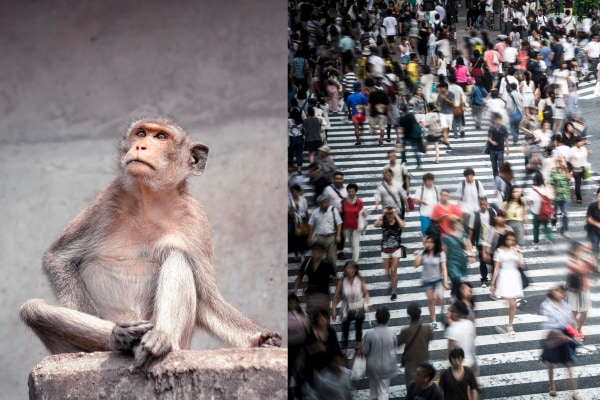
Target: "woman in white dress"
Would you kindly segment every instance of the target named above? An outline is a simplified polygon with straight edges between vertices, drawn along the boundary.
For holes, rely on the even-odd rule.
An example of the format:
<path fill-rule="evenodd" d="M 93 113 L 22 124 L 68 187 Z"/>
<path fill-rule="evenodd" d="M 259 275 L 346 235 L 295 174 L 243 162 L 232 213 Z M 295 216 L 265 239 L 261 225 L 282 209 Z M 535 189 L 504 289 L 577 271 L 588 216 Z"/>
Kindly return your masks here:
<path fill-rule="evenodd" d="M 523 288 L 519 268 L 524 268 L 524 263 L 522 254 L 516 245 L 516 238 L 514 232 L 507 232 L 504 237 L 500 238 L 499 246 L 494 255 L 494 271 L 490 288 L 492 295 L 501 297 L 508 302 L 508 335 L 512 338 L 517 337 L 513 328 L 513 322 L 516 311 L 516 298 L 523 298 Z"/>
<path fill-rule="evenodd" d="M 525 71 L 524 75 L 525 79 L 520 83 L 520 90 L 523 100 L 523 107 L 530 108 L 536 107 L 534 92 L 535 92 L 535 84 L 533 80 L 529 71 Z"/>

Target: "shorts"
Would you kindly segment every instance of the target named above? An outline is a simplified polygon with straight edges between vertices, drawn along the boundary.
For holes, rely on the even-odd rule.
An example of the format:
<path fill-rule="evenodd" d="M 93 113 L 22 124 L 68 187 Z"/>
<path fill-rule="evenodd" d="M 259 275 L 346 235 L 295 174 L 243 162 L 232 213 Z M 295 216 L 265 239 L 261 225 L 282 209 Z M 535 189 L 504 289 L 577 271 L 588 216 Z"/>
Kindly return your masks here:
<path fill-rule="evenodd" d="M 573 313 L 574 312 L 585 312 L 590 310 L 592 304 L 591 300 L 590 291 L 567 291 L 567 297 L 568 303 Z"/>
<path fill-rule="evenodd" d="M 359 124 L 363 124 L 365 120 L 365 115 L 363 114 L 357 114 L 352 116 L 352 122 L 355 123 Z"/>
<path fill-rule="evenodd" d="M 453 114 L 449 114 L 439 113 L 440 123 L 442 129 L 453 127 L 452 126 L 454 116 Z"/>
<path fill-rule="evenodd" d="M 399 259 L 401 256 L 402 252 L 401 248 L 400 248 L 391 253 L 381 252 L 381 257 L 382 259 L 397 258 Z"/>
<path fill-rule="evenodd" d="M 421 230 L 422 236 L 427 236 L 426 232 L 431 223 L 431 219 L 429 217 L 423 216 L 421 214 L 420 218 Z"/>
<path fill-rule="evenodd" d="M 441 279 L 434 281 L 430 282 L 426 282 L 422 281 L 421 284 L 421 288 L 424 290 L 429 290 L 440 291 L 442 284 L 442 279 Z"/>
<path fill-rule="evenodd" d="M 386 128 L 387 124 L 387 117 L 384 115 L 376 115 L 378 116 L 369 117 L 369 124 L 371 128 L 371 129 L 376 130 L 378 125 L 380 130 Z"/>
<path fill-rule="evenodd" d="M 395 35 L 388 35 L 387 34 L 386 39 L 389 45 L 390 44 L 394 44 L 395 39 Z"/>

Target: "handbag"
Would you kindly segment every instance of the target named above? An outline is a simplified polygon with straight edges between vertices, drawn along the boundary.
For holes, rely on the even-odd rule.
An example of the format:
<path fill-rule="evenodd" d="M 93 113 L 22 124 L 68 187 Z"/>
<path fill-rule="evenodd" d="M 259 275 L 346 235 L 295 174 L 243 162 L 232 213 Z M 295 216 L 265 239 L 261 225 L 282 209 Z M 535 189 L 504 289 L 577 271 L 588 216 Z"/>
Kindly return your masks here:
<path fill-rule="evenodd" d="M 351 373 L 351 379 L 354 380 L 358 380 L 362 379 L 366 377 L 366 357 L 362 356 L 355 357 L 354 361 L 353 362 Z"/>
<path fill-rule="evenodd" d="M 519 268 L 519 272 L 521 277 L 522 285 L 523 289 L 527 288 L 530 284 L 530 280 L 529 279 L 525 273 L 523 269 Z"/>
<path fill-rule="evenodd" d="M 407 258 L 407 248 L 405 246 L 401 245 L 400 246 L 401 253 L 400 258 Z"/>
<path fill-rule="evenodd" d="M 464 110 L 463 107 L 462 100 L 461 103 L 458 107 L 453 107 L 453 114 L 455 117 L 460 116 L 462 115 Z"/>
<path fill-rule="evenodd" d="M 407 197 L 408 212 L 409 211 L 413 211 L 415 210 L 415 206 L 414 201 L 411 197 Z"/>
<path fill-rule="evenodd" d="M 294 232 L 296 237 L 307 236 L 309 233 L 309 226 L 307 221 L 306 220 L 302 220 L 302 222 L 294 224 Z"/>
<path fill-rule="evenodd" d="M 581 290 L 581 278 L 580 274 L 574 273 L 568 273 L 566 282 L 568 290 L 573 291 Z"/>
<path fill-rule="evenodd" d="M 490 147 L 490 143 L 487 139 L 485 144 L 483 152 L 485 153 L 483 154 L 487 154 L 489 155 L 491 151 Z"/>

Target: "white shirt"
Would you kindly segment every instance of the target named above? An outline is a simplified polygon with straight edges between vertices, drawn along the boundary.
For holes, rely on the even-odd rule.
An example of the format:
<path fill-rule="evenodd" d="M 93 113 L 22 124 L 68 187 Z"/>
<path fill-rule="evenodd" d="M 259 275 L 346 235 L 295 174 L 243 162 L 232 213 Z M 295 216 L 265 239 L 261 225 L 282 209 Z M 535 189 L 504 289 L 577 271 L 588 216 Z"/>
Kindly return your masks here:
<path fill-rule="evenodd" d="M 314 226 L 314 233 L 317 235 L 328 235 L 337 233 L 337 225 L 342 225 L 342 220 L 338 210 L 330 206 L 329 206 L 327 210 L 323 213 L 320 207 L 316 208 L 311 215 L 308 222 L 309 226 Z M 335 219 L 335 225 L 334 222 L 334 217 Z"/>
<path fill-rule="evenodd" d="M 463 102 L 464 93 L 463 88 L 456 84 L 451 84 L 448 86 L 448 90 L 454 94 L 454 106 L 456 107 L 460 106 L 461 102 Z"/>
<path fill-rule="evenodd" d="M 472 183 L 467 183 L 466 178 L 459 182 L 456 188 L 456 198 L 460 203 L 460 207 L 463 212 L 471 214 L 479 210 L 479 197 L 484 197 L 485 195 L 484 188 L 480 181 L 474 179 Z M 464 194 L 463 191 L 463 181 L 464 183 Z M 477 186 L 479 186 L 479 191 L 477 187 Z"/>
<path fill-rule="evenodd" d="M 421 215 L 426 217 L 430 217 L 436 204 L 439 202 L 439 193 L 437 189 L 434 184 L 431 189 L 424 186 L 417 188 L 414 195 L 414 199 L 425 201 L 428 204 L 420 204 L 419 210 Z"/>
<path fill-rule="evenodd" d="M 475 355 L 475 339 L 476 333 L 474 324 L 470 319 L 463 318 L 458 321 L 454 321 L 449 325 L 444 334 L 445 338 L 455 341 L 457 346 L 459 346 L 464 350 L 465 356 L 463 360 L 463 365 L 468 366 L 472 366 L 476 364 Z"/>
<path fill-rule="evenodd" d="M 396 161 L 394 166 L 392 166 L 389 162 L 384 169 L 389 168 L 394 172 L 393 180 L 397 182 L 402 186 L 404 185 L 404 175 L 408 175 L 408 171 L 405 165 L 397 161 Z"/>
<path fill-rule="evenodd" d="M 396 18 L 392 16 L 387 16 L 389 17 L 384 18 L 382 22 L 382 24 L 385 28 L 387 37 L 388 36 L 395 36 L 396 34 L 396 27 L 398 22 L 397 22 Z"/>
<path fill-rule="evenodd" d="M 596 41 L 592 40 L 586 45 L 585 50 L 587 54 L 590 58 L 599 58 L 600 56 L 600 41 Z"/>
<path fill-rule="evenodd" d="M 532 186 L 528 193 L 527 198 L 532 201 L 532 203 L 529 208 L 534 215 L 538 215 L 540 210 L 542 199 L 540 195 L 536 191 L 536 190 L 543 195 L 549 198 L 553 199 L 554 197 L 552 192 L 547 185 L 542 186 Z"/>
<path fill-rule="evenodd" d="M 331 184 L 325 188 L 323 192 L 324 195 L 328 196 L 330 201 L 330 205 L 340 210 L 341 206 L 342 199 L 348 197 L 347 191 L 345 186 L 342 186 L 342 189 L 338 188 L 333 184 Z M 339 191 L 339 196 L 338 194 Z"/>
<path fill-rule="evenodd" d="M 519 51 L 516 47 L 509 46 L 503 51 L 502 56 L 504 60 L 504 61 L 510 64 L 514 64 L 516 61 L 517 56 Z"/>
<path fill-rule="evenodd" d="M 588 150 L 583 146 L 580 147 L 574 146 L 570 148 L 568 160 L 571 164 L 573 168 L 579 168 L 584 167 L 587 162 L 588 154 Z"/>

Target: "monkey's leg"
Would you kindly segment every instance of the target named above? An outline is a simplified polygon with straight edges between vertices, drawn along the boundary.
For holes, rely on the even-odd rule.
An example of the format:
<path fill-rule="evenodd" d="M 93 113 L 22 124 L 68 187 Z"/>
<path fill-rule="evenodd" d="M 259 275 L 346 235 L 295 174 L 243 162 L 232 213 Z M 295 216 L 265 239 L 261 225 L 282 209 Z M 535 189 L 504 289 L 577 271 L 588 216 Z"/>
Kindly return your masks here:
<path fill-rule="evenodd" d="M 153 316 L 155 320 L 154 328 L 144 335 L 140 345 L 135 350 L 135 367 L 140 367 L 152 358 L 158 358 L 172 350 L 186 349 L 190 348 L 192 336 L 195 328 L 195 319 L 197 304 L 197 297 L 192 270 L 186 258 L 181 252 L 174 250 L 166 250 L 157 277 Z"/>
<path fill-rule="evenodd" d="M 85 352 L 114 350 L 110 347 L 110 340 L 112 331 L 115 326 L 114 322 L 104 320 L 94 316 L 64 307 L 50 305 L 40 298 L 27 301 L 21 308 L 20 313 L 21 319 L 32 329 L 52 354 L 85 351 Z"/>

